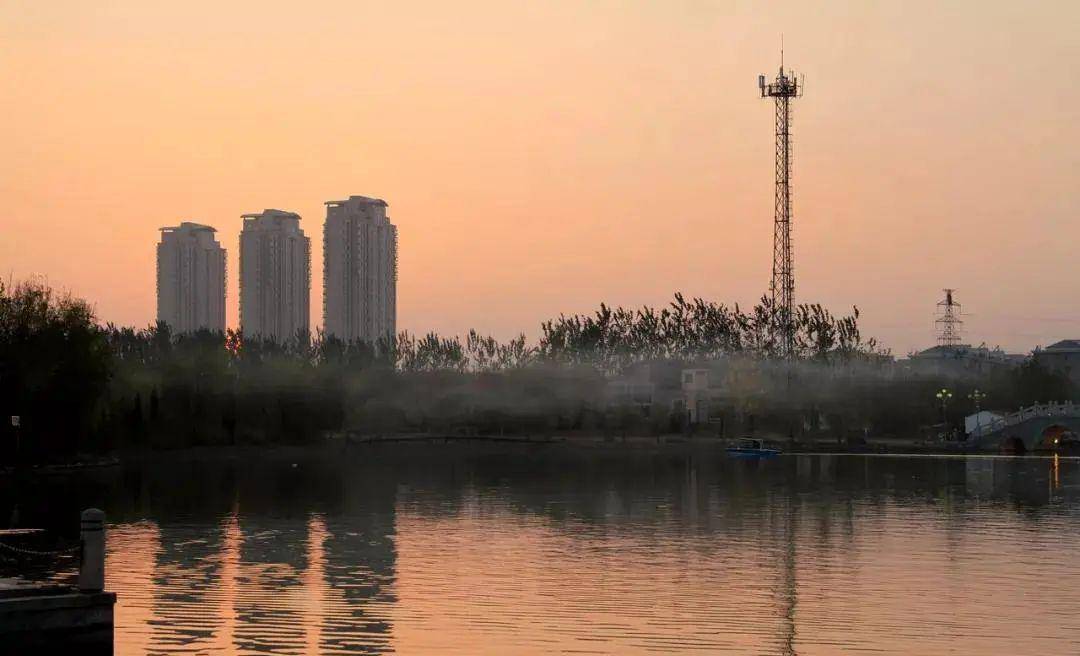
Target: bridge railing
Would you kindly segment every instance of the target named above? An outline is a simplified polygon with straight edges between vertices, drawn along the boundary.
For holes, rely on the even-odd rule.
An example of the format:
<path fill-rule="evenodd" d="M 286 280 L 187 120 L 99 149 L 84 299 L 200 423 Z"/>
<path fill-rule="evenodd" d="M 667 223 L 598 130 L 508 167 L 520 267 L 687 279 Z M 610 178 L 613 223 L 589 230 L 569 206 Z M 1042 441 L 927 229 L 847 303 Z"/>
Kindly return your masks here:
<path fill-rule="evenodd" d="M 1035 404 L 1022 408 L 1016 412 L 996 419 L 984 425 L 980 425 L 969 435 L 973 438 L 978 438 L 998 432 L 1008 427 L 1017 425 L 1034 418 L 1058 416 L 1066 416 L 1075 417 L 1080 416 L 1080 404 L 1075 404 L 1070 401 L 1062 403 Z"/>

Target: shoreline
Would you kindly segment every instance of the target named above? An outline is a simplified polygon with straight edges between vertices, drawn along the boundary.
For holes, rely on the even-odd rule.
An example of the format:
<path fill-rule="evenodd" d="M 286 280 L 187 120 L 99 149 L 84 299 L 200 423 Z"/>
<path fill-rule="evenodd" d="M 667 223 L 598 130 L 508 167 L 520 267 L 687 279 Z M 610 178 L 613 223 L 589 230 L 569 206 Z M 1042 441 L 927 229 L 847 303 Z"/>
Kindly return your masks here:
<path fill-rule="evenodd" d="M 615 436 L 591 435 L 510 435 L 496 436 L 433 434 L 332 435 L 322 442 L 307 445 L 283 444 L 200 445 L 165 449 L 159 448 L 122 449 L 96 458 L 82 457 L 74 462 L 25 465 L 20 469 L 11 466 L 0 468 L 0 476 L 33 474 L 52 475 L 112 468 L 129 463 L 175 457 L 204 459 L 269 458 L 351 457 L 388 449 L 438 454 L 448 449 L 549 449 L 595 455 L 697 452 L 722 453 L 738 439 L 703 435 Z M 868 440 L 866 444 L 848 445 L 830 441 L 804 442 L 764 437 L 765 442 L 780 449 L 780 456 L 811 455 L 852 455 L 906 457 L 988 457 L 1021 458 L 1027 457 L 1080 459 L 1080 452 L 1037 451 L 1024 454 L 1007 454 L 994 451 L 964 449 L 959 445 L 928 444 L 912 438 L 880 438 Z"/>

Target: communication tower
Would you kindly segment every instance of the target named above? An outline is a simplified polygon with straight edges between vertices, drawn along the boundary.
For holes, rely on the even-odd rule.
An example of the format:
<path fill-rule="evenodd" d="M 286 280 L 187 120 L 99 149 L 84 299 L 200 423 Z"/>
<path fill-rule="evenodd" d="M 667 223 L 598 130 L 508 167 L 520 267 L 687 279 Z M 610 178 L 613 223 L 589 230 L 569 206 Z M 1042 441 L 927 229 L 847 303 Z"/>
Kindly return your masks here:
<path fill-rule="evenodd" d="M 955 346 L 960 344 L 960 335 L 963 322 L 959 317 L 961 305 L 954 301 L 953 294 L 957 290 L 945 288 L 945 298 L 937 304 L 938 314 L 935 324 L 938 334 L 938 344 L 944 346 Z"/>
<path fill-rule="evenodd" d="M 802 96 L 804 83 L 791 71 L 785 72 L 783 64 L 783 49 L 778 76 L 768 83 L 764 74 L 759 76 L 758 83 L 762 98 L 773 98 L 775 105 L 775 192 L 773 257 L 770 295 L 776 314 L 774 336 L 783 355 L 790 356 L 794 350 L 794 278 L 791 236 L 792 204 L 791 199 L 791 137 L 790 133 L 791 111 L 790 105 L 792 100 Z"/>

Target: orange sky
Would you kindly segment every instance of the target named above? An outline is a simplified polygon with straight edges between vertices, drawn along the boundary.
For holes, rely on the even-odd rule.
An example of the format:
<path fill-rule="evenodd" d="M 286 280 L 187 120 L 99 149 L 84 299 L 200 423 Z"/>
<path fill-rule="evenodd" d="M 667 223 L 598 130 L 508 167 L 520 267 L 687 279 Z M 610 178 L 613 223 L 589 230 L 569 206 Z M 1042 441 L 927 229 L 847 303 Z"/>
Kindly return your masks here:
<path fill-rule="evenodd" d="M 775 73 L 780 32 L 785 34 L 788 63 L 806 75 L 807 95 L 797 103 L 794 130 L 796 299 L 820 301 L 838 312 L 858 303 L 866 331 L 901 353 L 930 343 L 940 287 L 953 286 L 968 313 L 966 338 L 1021 350 L 1080 334 L 1079 222 L 1080 2 L 831 2 L 826 5 L 752 2 L 307 2 L 281 7 L 266 2 L 0 1 L 0 273 L 18 278 L 37 273 L 94 301 L 102 320 L 145 326 L 154 316 L 154 249 L 158 227 L 192 219 L 216 226 L 229 255 L 229 318 L 236 324 L 237 235 L 243 213 L 274 207 L 299 212 L 313 247 L 313 326 L 321 324 L 321 230 L 325 201 L 356 194 L 384 197 L 400 233 L 399 327 L 460 334 L 472 327 L 504 338 L 522 330 L 535 339 L 539 321 L 562 312 L 584 312 L 601 303 L 662 304 L 676 291 L 749 304 L 766 289 L 771 265 L 773 113 L 755 86 L 758 73 Z"/>

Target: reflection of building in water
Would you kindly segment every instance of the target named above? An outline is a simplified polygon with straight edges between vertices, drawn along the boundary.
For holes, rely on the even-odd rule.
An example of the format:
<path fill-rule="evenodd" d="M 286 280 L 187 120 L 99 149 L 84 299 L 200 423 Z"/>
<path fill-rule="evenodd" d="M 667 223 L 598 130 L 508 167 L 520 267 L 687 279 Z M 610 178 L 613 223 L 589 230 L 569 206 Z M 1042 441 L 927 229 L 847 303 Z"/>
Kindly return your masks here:
<path fill-rule="evenodd" d="M 150 653 L 152 634 L 144 628 L 152 621 L 155 605 L 155 593 L 156 555 L 161 546 L 160 534 L 157 525 L 148 521 L 109 528 L 106 542 L 108 583 L 109 588 L 123 590 L 123 594 L 115 610 L 115 635 L 124 637 L 124 652 L 136 654 Z"/>
<path fill-rule="evenodd" d="M 306 652 L 312 654 L 320 653 L 322 649 L 322 629 L 328 609 L 326 597 L 327 591 L 325 584 L 325 542 L 328 535 L 322 515 L 312 514 L 308 522 L 308 536 L 306 548 L 307 558 L 307 568 L 303 576 L 305 598 L 303 627 L 305 631 L 304 644 Z"/>
<path fill-rule="evenodd" d="M 966 493 L 971 496 L 1007 500 L 1027 505 L 1040 506 L 1050 502 L 1052 496 L 1068 486 L 1072 477 L 1076 474 L 1075 466 L 1070 470 L 1063 463 L 1052 458 L 1016 459 L 1012 458 L 991 457 L 987 458 L 969 458 L 965 460 L 966 474 Z M 1055 461 L 1058 466 L 1055 470 Z"/>
<path fill-rule="evenodd" d="M 154 559 L 151 651 L 200 651 L 214 645 L 221 628 L 222 618 L 228 616 L 229 598 L 220 594 L 222 555 L 225 551 L 223 531 L 195 523 L 161 522 L 159 526 L 160 546 Z"/>
<path fill-rule="evenodd" d="M 814 464 L 818 461 L 813 458 L 796 456 L 795 462 L 796 464 L 796 479 L 802 483 L 810 483 L 813 479 L 813 474 Z"/>
<path fill-rule="evenodd" d="M 222 524 L 223 530 L 223 541 L 221 555 L 220 591 L 223 602 L 219 610 L 221 617 L 221 629 L 218 636 L 217 645 L 223 649 L 231 649 L 235 643 L 236 627 L 236 617 L 237 581 L 239 570 L 242 535 L 239 526 L 235 503 L 233 511 L 227 515 Z"/>
<path fill-rule="evenodd" d="M 994 492 L 994 468 L 995 460 L 988 458 L 969 458 L 965 461 L 966 471 L 966 490 L 969 495 L 992 497 Z"/>
<path fill-rule="evenodd" d="M 324 584 L 335 597 L 335 611 L 325 616 L 321 643 L 324 651 L 347 651 L 377 653 L 392 650 L 389 642 L 391 605 L 396 601 L 393 590 L 396 564 L 394 512 L 392 508 L 369 508 L 366 512 L 326 518 L 326 538 L 324 544 Z"/>
<path fill-rule="evenodd" d="M 304 643 L 304 573 L 307 568 L 308 523 L 300 518 L 283 519 L 256 515 L 252 516 L 240 514 L 239 521 L 242 537 L 240 552 L 239 576 L 235 604 L 236 620 L 235 647 L 242 652 L 267 652 L 285 649 L 292 650 L 299 649 Z"/>
<path fill-rule="evenodd" d="M 142 529 L 137 547 L 110 556 L 110 576 L 138 574 L 144 580 L 127 586 L 117 623 L 131 626 L 124 636 L 144 636 L 144 644 L 118 643 L 120 652 L 210 652 L 323 653 L 340 650 L 358 653 L 381 653 L 389 650 L 389 615 L 395 572 L 393 492 L 381 495 L 370 490 L 350 495 L 364 500 L 362 508 L 336 506 L 334 514 L 307 512 L 300 516 L 276 517 L 267 513 L 244 514 L 236 507 L 222 519 L 163 523 L 159 529 Z M 146 602 L 139 603 L 139 591 L 146 591 Z M 308 507 L 325 505 L 308 498 Z"/>

